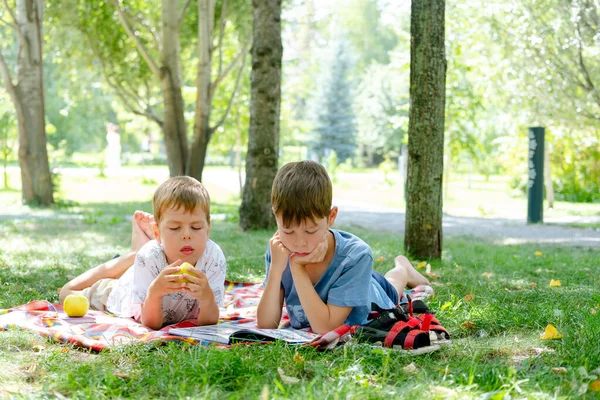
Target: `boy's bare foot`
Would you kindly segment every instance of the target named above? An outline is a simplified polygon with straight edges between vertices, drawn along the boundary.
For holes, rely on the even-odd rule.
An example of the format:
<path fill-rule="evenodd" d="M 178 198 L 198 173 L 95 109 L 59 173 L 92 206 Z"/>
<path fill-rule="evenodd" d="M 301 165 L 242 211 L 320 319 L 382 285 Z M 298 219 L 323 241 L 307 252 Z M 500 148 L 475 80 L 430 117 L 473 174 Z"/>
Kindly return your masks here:
<path fill-rule="evenodd" d="M 131 247 L 133 251 L 137 251 L 146 243 L 154 238 L 152 230 L 150 224 L 154 221 L 154 217 L 150 214 L 139 210 L 134 213 L 132 220 L 132 238 Z"/>
<path fill-rule="evenodd" d="M 399 256 L 395 257 L 395 264 L 396 268 L 402 268 L 406 271 L 406 275 L 407 279 L 406 286 L 409 288 L 413 288 L 419 285 L 428 285 L 431 283 L 423 275 L 419 273 L 405 256 Z"/>

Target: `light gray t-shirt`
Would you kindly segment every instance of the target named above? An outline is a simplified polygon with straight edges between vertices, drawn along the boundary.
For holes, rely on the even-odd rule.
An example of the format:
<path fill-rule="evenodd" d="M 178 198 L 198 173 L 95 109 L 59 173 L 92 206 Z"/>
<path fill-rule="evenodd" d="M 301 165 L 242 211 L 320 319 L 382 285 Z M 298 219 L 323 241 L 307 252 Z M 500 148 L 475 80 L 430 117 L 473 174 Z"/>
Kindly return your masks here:
<path fill-rule="evenodd" d="M 108 299 L 107 304 L 108 311 L 120 317 L 132 317 L 139 322 L 141 318 L 141 307 L 146 298 L 149 286 L 164 268 L 169 265 L 161 245 L 157 241 L 153 240 L 144 245 L 137 253 L 134 266 L 130 268 L 119 278 Z M 224 283 L 226 271 L 226 260 L 221 248 L 210 239 L 203 254 L 194 267 L 204 273 L 213 292 L 216 303 L 219 307 L 223 307 L 224 289 Z M 168 325 L 190 319 L 196 319 L 199 311 L 199 302 L 188 294 L 184 292 L 175 292 L 162 297 L 163 325 Z"/>

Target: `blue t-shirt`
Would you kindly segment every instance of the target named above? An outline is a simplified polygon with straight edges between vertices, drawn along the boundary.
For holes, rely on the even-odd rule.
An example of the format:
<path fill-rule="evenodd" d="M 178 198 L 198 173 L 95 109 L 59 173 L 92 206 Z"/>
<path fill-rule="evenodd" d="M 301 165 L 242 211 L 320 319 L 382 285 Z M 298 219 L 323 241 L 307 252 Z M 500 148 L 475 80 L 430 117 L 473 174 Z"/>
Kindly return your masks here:
<path fill-rule="evenodd" d="M 374 302 L 383 308 L 390 308 L 395 305 L 378 282 L 372 277 L 373 267 L 373 261 L 371 249 L 366 243 L 359 238 L 347 232 L 330 229 L 334 236 L 335 242 L 335 251 L 332 261 L 319 280 L 313 287 L 324 303 L 338 306 L 353 307 L 344 323 L 348 325 L 360 325 L 367 322 L 367 317 L 371 309 L 371 303 Z M 282 276 L 281 287 L 284 291 L 284 299 L 292 327 L 298 329 L 310 326 L 298 296 L 288 260 L 288 264 Z M 266 273 L 268 277 L 271 261 L 270 249 L 268 247 L 266 255 Z"/>

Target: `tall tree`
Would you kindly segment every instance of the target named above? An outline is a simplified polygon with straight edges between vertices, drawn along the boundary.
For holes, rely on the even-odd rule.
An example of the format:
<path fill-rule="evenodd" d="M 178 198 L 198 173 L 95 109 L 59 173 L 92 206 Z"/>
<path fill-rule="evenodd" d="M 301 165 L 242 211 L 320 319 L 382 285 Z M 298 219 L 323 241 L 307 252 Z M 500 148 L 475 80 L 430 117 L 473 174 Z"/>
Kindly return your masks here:
<path fill-rule="evenodd" d="M 356 145 L 356 132 L 355 117 L 353 109 L 353 97 L 350 79 L 351 62 L 348 53 L 348 49 L 342 40 L 335 45 L 334 57 L 326 70 L 317 101 L 315 134 L 316 138 L 313 147 L 321 159 L 327 156 L 330 151 L 336 151 L 339 162 L 343 162 L 348 158 L 352 158 Z"/>
<path fill-rule="evenodd" d="M 162 121 L 157 121 L 163 130 L 170 174 L 171 176 L 184 174 L 186 170 L 186 162 L 188 151 L 186 128 L 182 91 L 180 49 L 179 32 L 181 19 L 185 10 L 185 5 L 182 11 L 179 10 L 178 0 L 162 0 L 161 5 L 161 42 L 159 46 L 160 54 L 158 62 L 153 58 L 143 42 L 135 31 L 130 20 L 118 0 L 110 0 L 117 12 L 121 25 L 129 36 L 134 42 L 139 53 L 146 62 L 148 67 L 154 76 L 160 80 L 163 99 L 163 116 Z M 154 115 L 150 114 L 150 118 L 156 118 Z"/>
<path fill-rule="evenodd" d="M 270 228 L 275 224 L 270 203 L 271 186 L 278 167 L 279 127 L 281 88 L 282 41 L 281 36 L 281 0 L 253 0 L 253 36 L 252 59 L 250 121 L 246 167 L 246 179 L 240 213 L 240 224 L 243 230 Z"/>
<path fill-rule="evenodd" d="M 242 75 L 248 43 L 240 44 L 237 52 L 224 57 L 223 40 L 229 18 L 243 25 L 245 6 L 244 0 L 233 1 L 232 12 L 228 12 L 228 0 L 220 0 L 219 13 L 215 15 L 216 0 L 197 0 L 197 8 L 191 0 L 162 0 L 159 14 L 149 2 L 134 0 L 104 0 L 92 3 L 84 0 L 70 0 L 70 8 L 76 10 L 77 16 L 68 20 L 85 34 L 96 61 L 102 70 L 105 79 L 129 111 L 155 122 L 163 131 L 170 175 L 189 174 L 201 180 L 208 143 L 213 133 L 222 127 L 228 115 Z M 184 80 L 181 69 L 182 60 L 190 59 L 192 53 L 190 46 L 194 40 L 193 35 L 197 36 L 198 60 L 196 116 L 193 143 L 188 146 L 187 127 L 185 117 L 186 107 L 183 94 Z M 230 101 L 215 123 L 210 124 L 211 111 L 216 92 L 232 70 L 241 65 L 236 77 L 236 84 L 231 92 Z M 213 53 L 218 54 L 218 66 L 213 65 Z M 217 30 L 213 29 L 215 19 L 219 21 Z M 210 77 L 214 66 L 216 77 Z M 115 14 L 119 23 L 115 27 Z M 160 81 L 159 90 L 155 85 Z M 57 14 L 58 18 L 68 18 Z M 186 45 L 182 52 L 182 42 Z"/>
<path fill-rule="evenodd" d="M 440 258 L 442 250 L 442 190 L 445 102 L 445 84 L 447 64 L 445 54 L 445 0 L 413 0 L 411 7 L 411 54 L 410 77 L 410 98 L 409 125 L 407 195 L 405 230 L 405 250 L 414 256 Z"/>
<path fill-rule="evenodd" d="M 198 0 L 198 65 L 196 86 L 197 88 L 194 127 L 194 136 L 187 166 L 187 174 L 201 180 L 209 142 L 214 132 L 222 126 L 232 107 L 234 98 L 238 90 L 245 64 L 248 43 L 243 43 L 236 57 L 228 67 L 223 67 L 223 38 L 225 26 L 225 17 L 228 6 L 228 0 L 222 2 L 218 41 L 218 62 L 217 77 L 212 81 L 211 74 L 214 48 L 213 39 L 215 7 L 215 0 Z M 218 121 L 211 125 L 211 118 L 212 104 L 216 89 L 229 71 L 239 63 L 241 56 L 241 65 L 237 73 L 236 82 L 227 106 Z"/>
<path fill-rule="evenodd" d="M 2 20 L 13 28 L 18 38 L 17 80 L 14 84 L 8 64 L 0 52 L 0 70 L 2 74 L 5 87 L 15 107 L 17 116 L 19 136 L 19 151 L 18 156 L 20 165 L 22 185 L 22 197 L 24 201 L 37 203 L 46 206 L 50 205 L 54 202 L 53 191 L 48 159 L 45 119 L 43 76 L 42 29 L 44 5 L 44 0 L 16 0 L 16 11 L 8 4 L 8 0 L 3 0 L 4 7 L 9 17 L 8 21 Z"/>

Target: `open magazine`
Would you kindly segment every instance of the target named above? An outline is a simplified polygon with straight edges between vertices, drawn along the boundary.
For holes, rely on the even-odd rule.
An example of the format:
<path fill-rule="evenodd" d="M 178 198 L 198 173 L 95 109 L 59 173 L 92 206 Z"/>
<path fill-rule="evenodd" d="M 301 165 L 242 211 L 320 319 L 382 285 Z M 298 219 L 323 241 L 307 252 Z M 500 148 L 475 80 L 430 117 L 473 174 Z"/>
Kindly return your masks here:
<path fill-rule="evenodd" d="M 291 344 L 301 344 L 309 342 L 319 336 L 317 334 L 293 329 L 260 329 L 253 326 L 252 327 L 242 324 L 234 324 L 222 323 L 222 324 L 193 327 L 187 328 L 173 328 L 169 330 L 169 334 L 180 336 L 189 337 L 200 340 L 204 340 L 224 344 L 230 344 L 244 342 L 270 342 L 278 340 L 282 340 Z"/>

